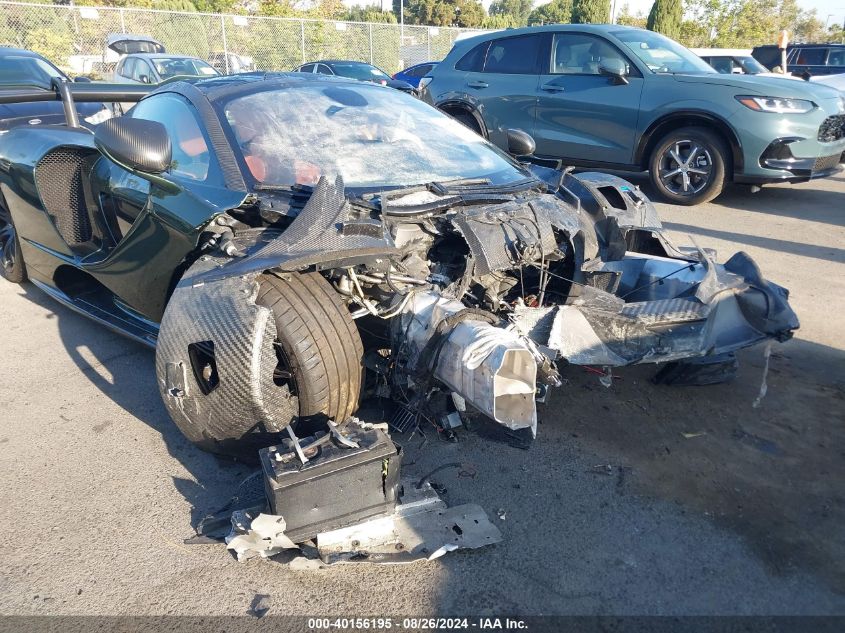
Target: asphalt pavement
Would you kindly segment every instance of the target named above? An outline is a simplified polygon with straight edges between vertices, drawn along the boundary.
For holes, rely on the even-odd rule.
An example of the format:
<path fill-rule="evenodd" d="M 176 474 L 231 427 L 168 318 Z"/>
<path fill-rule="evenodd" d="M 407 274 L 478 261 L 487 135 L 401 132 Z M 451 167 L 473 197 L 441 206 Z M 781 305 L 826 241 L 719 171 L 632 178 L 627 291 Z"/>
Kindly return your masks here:
<path fill-rule="evenodd" d="M 728 385 L 674 388 L 651 385 L 652 367 L 621 369 L 609 389 L 578 367 L 565 371 L 566 382 L 540 410 L 539 438 L 527 451 L 462 432 L 457 443 L 442 442 L 430 428 L 428 441 L 407 446 L 406 473 L 419 475 L 447 462 L 462 462 L 474 478 L 448 468 L 435 476 L 450 504 L 478 502 L 502 530 L 504 542 L 479 550 L 453 552 L 434 562 L 395 566 L 356 564 L 298 572 L 268 559 L 237 563 L 222 545 L 184 545 L 198 517 L 223 505 L 251 468 L 197 451 L 170 422 L 155 385 L 153 352 L 105 330 L 57 304 L 33 286 L 0 283 L 0 530 L 7 542 L 0 552 L 0 614 L 123 614 L 246 615 L 259 595 L 270 615 L 443 614 L 845 614 L 845 317 L 845 176 L 818 182 L 767 187 L 757 194 L 735 187 L 712 203 L 694 208 L 658 206 L 675 242 L 716 247 L 722 262 L 739 249 L 752 255 L 769 278 L 787 287 L 803 326 L 792 341 L 773 347 L 767 394 L 759 408 L 752 408 L 762 379 L 762 349 L 743 352 L 738 379 Z"/>

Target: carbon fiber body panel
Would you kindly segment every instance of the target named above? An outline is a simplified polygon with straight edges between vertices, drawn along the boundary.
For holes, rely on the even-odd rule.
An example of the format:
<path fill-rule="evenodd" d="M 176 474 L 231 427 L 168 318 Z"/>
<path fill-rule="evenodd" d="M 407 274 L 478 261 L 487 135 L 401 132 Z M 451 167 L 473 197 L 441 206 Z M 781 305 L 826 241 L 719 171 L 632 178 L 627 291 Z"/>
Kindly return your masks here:
<path fill-rule="evenodd" d="M 200 278 L 205 281 L 218 279 L 222 276 L 249 274 L 273 268 L 285 271 L 296 271 L 316 264 L 352 260 L 359 262 L 371 261 L 378 257 L 388 257 L 400 254 L 389 235 L 384 232 L 380 225 L 350 218 L 350 204 L 345 196 L 343 182 L 339 176 L 334 183 L 322 176 L 308 202 L 293 222 L 278 238 L 267 243 L 240 260 L 227 264 L 225 273 L 213 270 Z"/>
<path fill-rule="evenodd" d="M 202 259 L 190 268 L 174 292 L 163 318 L 157 345 L 156 370 L 162 398 L 171 416 L 186 436 L 201 446 L 231 440 L 234 430 L 243 437 L 254 433 L 273 434 L 282 431 L 298 415 L 298 401 L 286 388 L 274 384 L 273 376 L 278 360 L 275 347 L 276 329 L 271 310 L 254 304 L 259 288 L 254 275 L 237 276 L 207 283 L 197 283 L 196 278 L 208 269 L 219 265 L 219 261 L 210 257 Z M 218 384 L 206 394 L 190 352 L 190 345 L 212 342 Z M 203 420 L 202 430 L 194 424 L 194 420 Z"/>

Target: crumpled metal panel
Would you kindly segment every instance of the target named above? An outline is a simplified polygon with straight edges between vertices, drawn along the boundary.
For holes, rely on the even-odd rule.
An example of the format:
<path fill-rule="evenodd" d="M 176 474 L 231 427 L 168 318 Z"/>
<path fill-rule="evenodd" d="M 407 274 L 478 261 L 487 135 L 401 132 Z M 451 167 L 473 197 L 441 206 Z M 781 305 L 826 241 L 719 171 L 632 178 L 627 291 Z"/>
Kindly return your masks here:
<path fill-rule="evenodd" d="M 175 290 L 163 317 L 156 351 L 156 368 L 159 386 L 166 408 L 183 433 L 192 441 L 198 443 L 223 441 L 232 437 L 232 430 L 236 429 L 246 435 L 254 431 L 273 433 L 282 431 L 298 415 L 298 403 L 286 387 L 277 386 L 272 379 L 278 361 L 274 345 L 276 334 L 275 322 L 271 310 L 255 304 L 259 286 L 254 275 L 231 277 L 206 283 L 196 282 L 203 272 L 218 265 L 214 258 L 202 258 L 186 274 Z M 193 372 L 188 350 L 191 343 L 213 341 L 219 384 L 209 393 L 204 395 Z"/>

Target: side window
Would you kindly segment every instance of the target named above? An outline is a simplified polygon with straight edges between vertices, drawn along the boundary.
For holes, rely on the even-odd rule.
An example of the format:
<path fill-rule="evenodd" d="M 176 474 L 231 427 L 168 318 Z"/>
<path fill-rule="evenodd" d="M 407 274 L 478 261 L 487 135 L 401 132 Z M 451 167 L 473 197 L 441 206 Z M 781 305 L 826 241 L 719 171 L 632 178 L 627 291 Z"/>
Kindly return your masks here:
<path fill-rule="evenodd" d="M 845 49 L 832 49 L 829 51 L 827 65 L 830 66 L 845 66 Z"/>
<path fill-rule="evenodd" d="M 473 48 L 460 59 L 455 66 L 456 70 L 475 72 L 481 72 L 483 68 L 485 59 L 490 42 L 485 42 Z"/>
<path fill-rule="evenodd" d="M 798 65 L 823 65 L 826 50 L 822 48 L 807 48 L 798 50 L 797 60 L 794 62 Z"/>
<path fill-rule="evenodd" d="M 120 73 L 124 77 L 132 79 L 135 66 L 136 60 L 135 58 L 127 58 L 129 59 L 124 59 Z"/>
<path fill-rule="evenodd" d="M 309 73 L 313 73 L 314 69 L 314 64 L 305 64 L 299 68 L 298 72 Z"/>
<path fill-rule="evenodd" d="M 720 57 L 710 58 L 709 64 L 717 71 L 722 74 L 731 74 L 734 69 L 734 64 L 732 58 Z"/>
<path fill-rule="evenodd" d="M 163 93 L 143 100 L 133 107 L 127 115 L 135 118 L 156 121 L 164 125 L 170 137 L 172 146 L 172 163 L 169 171 L 171 175 L 199 181 L 222 180 L 219 169 L 210 149 L 209 141 L 203 131 L 203 127 L 193 106 L 181 96 L 171 93 Z"/>
<path fill-rule="evenodd" d="M 155 80 L 154 76 L 147 62 L 137 58 L 133 74 L 133 79 L 140 82 L 143 81 L 142 77 L 146 77 L 148 82 L 154 82 Z"/>
<path fill-rule="evenodd" d="M 334 74 L 332 70 L 327 66 L 324 64 L 317 64 L 316 71 L 320 74 L 332 75 Z"/>
<path fill-rule="evenodd" d="M 432 69 L 432 65 L 426 64 L 413 69 L 407 74 L 412 77 L 423 77 Z"/>
<path fill-rule="evenodd" d="M 555 33 L 552 44 L 550 68 L 552 74 L 564 74 L 599 75 L 599 65 L 601 61 L 612 59 L 620 60 L 627 65 L 629 74 L 632 68 L 628 61 L 620 51 L 610 44 L 599 38 L 587 35 L 574 33 Z M 729 67 L 725 72 L 731 72 Z"/>
<path fill-rule="evenodd" d="M 515 74 L 539 74 L 537 61 L 539 56 L 539 52 L 542 47 L 542 36 L 538 34 L 506 38 L 492 41 L 486 59 L 483 72 L 488 73 Z"/>

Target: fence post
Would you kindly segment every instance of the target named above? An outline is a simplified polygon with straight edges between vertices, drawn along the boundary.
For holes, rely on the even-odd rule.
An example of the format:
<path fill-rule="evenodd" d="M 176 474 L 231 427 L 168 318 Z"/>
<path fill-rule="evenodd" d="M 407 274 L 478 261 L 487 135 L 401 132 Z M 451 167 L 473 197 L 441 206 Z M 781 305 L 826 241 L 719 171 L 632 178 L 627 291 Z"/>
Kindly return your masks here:
<path fill-rule="evenodd" d="M 121 8 L 119 11 L 121 27 L 121 31 L 124 35 L 126 32 L 124 10 Z"/>
<path fill-rule="evenodd" d="M 304 20 L 300 19 L 301 35 L 301 56 L 303 65 L 306 61 L 305 50 L 305 37 Z"/>
<path fill-rule="evenodd" d="M 427 27 L 427 56 L 426 61 L 431 60 L 432 56 L 431 55 L 431 27 Z"/>
<path fill-rule="evenodd" d="M 372 65 L 374 64 L 373 49 L 373 25 L 371 22 L 369 25 L 369 40 L 370 64 Z"/>
<path fill-rule="evenodd" d="M 226 36 L 225 19 L 223 14 L 221 14 L 220 18 L 222 34 L 222 40 L 224 56 L 225 64 L 225 69 L 227 76 L 230 72 L 230 65 L 228 55 L 227 40 Z M 209 41 L 209 47 L 211 50 L 211 44 Z"/>

